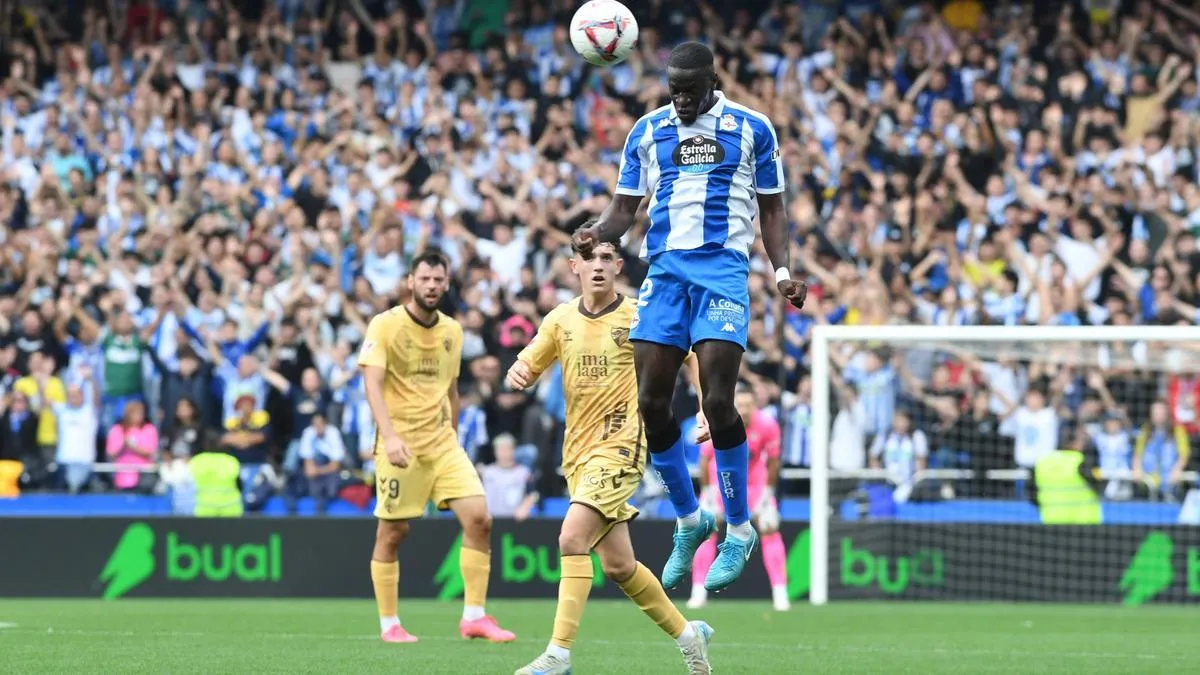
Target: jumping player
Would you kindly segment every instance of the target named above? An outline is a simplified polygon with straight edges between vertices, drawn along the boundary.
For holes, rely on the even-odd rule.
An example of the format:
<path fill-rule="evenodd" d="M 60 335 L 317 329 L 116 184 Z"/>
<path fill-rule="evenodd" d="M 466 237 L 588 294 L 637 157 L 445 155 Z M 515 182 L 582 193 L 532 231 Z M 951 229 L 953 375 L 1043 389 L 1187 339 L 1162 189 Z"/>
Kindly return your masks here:
<path fill-rule="evenodd" d="M 690 572 L 695 551 L 715 532 L 715 516 L 700 508 L 686 463 L 680 427 L 671 410 L 674 383 L 689 348 L 698 356 L 704 394 L 701 406 L 711 428 L 718 479 L 729 528 L 704 586 L 718 592 L 738 578 L 758 539 L 750 523 L 746 483 L 748 452 L 744 425 L 733 406 L 734 391 L 749 324 L 749 251 L 755 239 L 754 217 L 758 215 L 766 251 L 775 269 L 778 291 L 796 307 L 802 307 L 808 289 L 803 281 L 790 279 L 788 233 L 783 201 L 784 180 L 779 146 L 772 124 L 765 116 L 727 99 L 716 87 L 713 53 L 705 45 L 690 41 L 672 49 L 667 72 L 671 103 L 639 119 L 627 139 L 613 199 L 594 225 L 576 232 L 575 243 L 585 256 L 599 242 L 617 242 L 632 225 L 643 196 L 649 195 L 649 226 L 641 253 L 651 265 L 640 291 L 629 337 L 634 340 L 640 407 L 652 464 L 664 483 L 678 519 L 673 550 L 661 574 L 664 587 L 673 588 Z"/>
<path fill-rule="evenodd" d="M 746 429 L 750 457 L 748 477 L 748 500 L 752 508 L 752 521 L 760 535 L 763 561 L 770 582 L 774 607 L 778 611 L 787 611 L 790 607 L 787 588 L 786 563 L 786 548 L 779 530 L 779 510 L 774 491 L 779 478 L 781 433 L 778 423 L 766 413 L 758 410 L 754 395 L 749 389 L 740 388 L 735 396 L 735 406 Z M 721 518 L 723 513 L 717 487 L 717 474 L 712 443 L 704 443 L 701 447 L 701 481 L 704 486 L 701 493 L 701 504 Z M 702 584 L 717 552 L 715 535 L 705 542 L 697 552 L 692 575 L 692 593 L 688 608 L 700 608 L 706 604 L 708 593 Z"/>
<path fill-rule="evenodd" d="M 514 634 L 501 628 L 484 610 L 490 571 L 490 543 L 491 521 L 478 473 L 456 439 L 459 401 L 457 388 L 464 334 L 458 322 L 436 310 L 448 286 L 449 266 L 440 254 L 428 252 L 415 258 L 407 282 L 412 299 L 371 319 L 357 363 L 364 369 L 366 397 L 377 428 L 375 447 L 378 525 L 371 564 L 371 575 L 379 613 L 382 640 L 403 643 L 418 641 L 401 624 L 397 613 L 399 545 L 409 532 L 409 520 L 423 516 L 428 501 L 454 512 L 463 529 L 460 568 L 463 580 L 465 605 L 459 632 L 463 638 L 481 638 L 493 642 L 512 642 Z"/>
<path fill-rule="evenodd" d="M 707 658 L 708 643 L 713 631 L 702 621 L 688 622 L 674 605 L 653 573 L 636 560 L 627 523 L 639 514 L 628 502 L 642 479 L 645 463 L 642 430 L 637 411 L 638 398 L 633 345 L 628 339 L 630 322 L 636 311 L 636 301 L 617 295 L 613 283 L 623 264 L 613 245 L 597 244 L 586 258 L 577 251 L 569 265 L 579 277 L 583 296 L 557 307 L 544 319 L 533 342 L 521 352 L 506 377 L 513 389 L 527 389 L 557 359 L 562 366 L 566 406 L 566 424 L 562 461 L 571 500 L 559 537 L 561 580 L 552 638 L 545 652 L 515 675 L 568 675 L 571 671 L 570 654 L 593 581 L 592 549 L 598 553 L 602 569 L 651 620 L 676 641 L 691 675 L 708 675 L 711 671 Z"/>

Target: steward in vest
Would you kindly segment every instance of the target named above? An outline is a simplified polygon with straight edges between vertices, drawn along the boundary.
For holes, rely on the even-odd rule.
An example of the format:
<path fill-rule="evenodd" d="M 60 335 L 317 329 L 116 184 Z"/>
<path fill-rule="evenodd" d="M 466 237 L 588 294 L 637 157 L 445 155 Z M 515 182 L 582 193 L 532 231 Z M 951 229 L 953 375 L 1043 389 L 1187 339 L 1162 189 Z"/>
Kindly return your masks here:
<path fill-rule="evenodd" d="M 1036 461 L 1030 496 L 1032 502 L 1038 506 L 1043 524 L 1054 525 L 1099 525 L 1102 521 L 1101 502 L 1100 498 L 1101 486 L 1087 433 L 1082 427 L 1063 430 L 1064 448 L 1043 456 Z"/>
<path fill-rule="evenodd" d="M 228 454 L 216 452 L 203 452 L 189 460 L 189 467 L 196 489 L 194 516 L 199 517 L 239 517 L 243 515 L 243 507 L 242 494 L 238 483 L 240 463 L 236 458 Z"/>

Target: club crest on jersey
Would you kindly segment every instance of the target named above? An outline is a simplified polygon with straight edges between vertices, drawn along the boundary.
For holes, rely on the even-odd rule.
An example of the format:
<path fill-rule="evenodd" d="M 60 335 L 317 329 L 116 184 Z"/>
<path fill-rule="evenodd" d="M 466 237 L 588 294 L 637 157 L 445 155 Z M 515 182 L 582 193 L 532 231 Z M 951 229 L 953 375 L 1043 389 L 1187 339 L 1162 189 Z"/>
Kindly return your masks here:
<path fill-rule="evenodd" d="M 680 171 L 691 174 L 701 174 L 711 172 L 725 160 L 725 151 L 723 146 L 714 140 L 700 135 L 696 135 L 679 143 L 674 150 L 672 156 L 673 162 Z"/>
<path fill-rule="evenodd" d="M 737 123 L 734 117 L 730 114 L 726 114 L 721 117 L 719 124 L 720 131 L 734 131 L 737 127 Z"/>
<path fill-rule="evenodd" d="M 623 347 L 628 340 L 630 330 L 627 328 L 612 328 L 610 334 L 615 343 L 619 347 Z"/>
<path fill-rule="evenodd" d="M 450 338 L 444 338 L 442 342 L 443 347 L 446 352 L 449 353 L 452 346 L 452 342 Z"/>

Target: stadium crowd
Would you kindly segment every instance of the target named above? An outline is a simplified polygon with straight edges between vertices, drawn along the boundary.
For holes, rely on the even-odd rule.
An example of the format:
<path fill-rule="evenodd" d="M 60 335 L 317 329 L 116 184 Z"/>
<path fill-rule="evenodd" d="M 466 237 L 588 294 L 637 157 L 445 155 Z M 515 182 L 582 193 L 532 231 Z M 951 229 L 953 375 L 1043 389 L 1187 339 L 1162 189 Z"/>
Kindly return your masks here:
<path fill-rule="evenodd" d="M 501 377 L 547 311 L 576 292 L 563 253 L 571 231 L 606 206 L 626 135 L 639 116 L 665 103 L 665 53 L 681 40 L 702 40 L 715 50 L 724 94 L 771 116 L 783 147 L 795 271 L 813 284 L 808 308 L 786 313 L 769 290 L 772 274 L 760 248 L 755 260 L 745 382 L 785 427 L 784 464 L 807 465 L 810 383 L 805 373 L 807 336 L 815 324 L 1052 325 L 1193 324 L 1200 315 L 1200 165 L 1199 10 L 1174 0 L 1033 2 L 842 0 L 706 2 L 658 0 L 631 3 L 641 25 L 640 46 L 628 62 L 602 71 L 587 66 L 572 52 L 565 27 L 573 0 L 128 1 L 12 3 L 3 23 L 0 216 L 0 459 L 19 462 L 25 488 L 149 490 L 178 478 L 180 464 L 199 451 L 220 449 L 327 499 L 338 490 L 343 469 L 370 471 L 371 423 L 353 358 L 370 316 L 402 300 L 407 260 L 433 246 L 452 260 L 454 286 L 444 309 L 466 328 L 459 435 L 468 454 L 506 476 L 519 464 L 543 496 L 562 492 L 556 471 L 564 412 L 560 378 L 552 374 L 532 393 L 507 391 Z M 1060 427 L 1087 428 L 1104 468 L 1132 469 L 1174 484 L 1188 459 L 1189 437 L 1200 435 L 1200 380 L 1154 366 L 1145 345 L 1117 345 L 1102 359 L 871 346 L 836 348 L 833 466 L 850 470 L 880 462 L 902 482 L 923 466 L 1023 467 L 1059 443 Z M 645 270 L 637 228 L 627 238 L 624 293 L 636 293 Z M 679 419 L 695 417 L 694 397 L 677 396 Z M 92 473 L 97 460 L 122 465 L 112 476 Z M 510 508 L 528 513 L 528 495 L 517 493 Z"/>

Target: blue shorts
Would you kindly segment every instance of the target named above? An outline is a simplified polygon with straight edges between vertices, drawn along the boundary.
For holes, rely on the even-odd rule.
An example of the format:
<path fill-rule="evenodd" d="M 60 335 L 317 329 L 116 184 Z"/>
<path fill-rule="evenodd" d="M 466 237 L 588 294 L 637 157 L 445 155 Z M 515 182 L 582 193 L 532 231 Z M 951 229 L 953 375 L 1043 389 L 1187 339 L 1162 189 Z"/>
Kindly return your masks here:
<path fill-rule="evenodd" d="M 721 248 L 667 251 L 652 257 L 648 274 L 639 291 L 637 312 L 631 326 L 630 339 L 668 345 L 687 351 L 696 343 L 706 340 L 721 340 L 735 343 L 745 349 L 747 343 L 749 303 L 748 281 L 749 260 L 737 250 Z"/>

